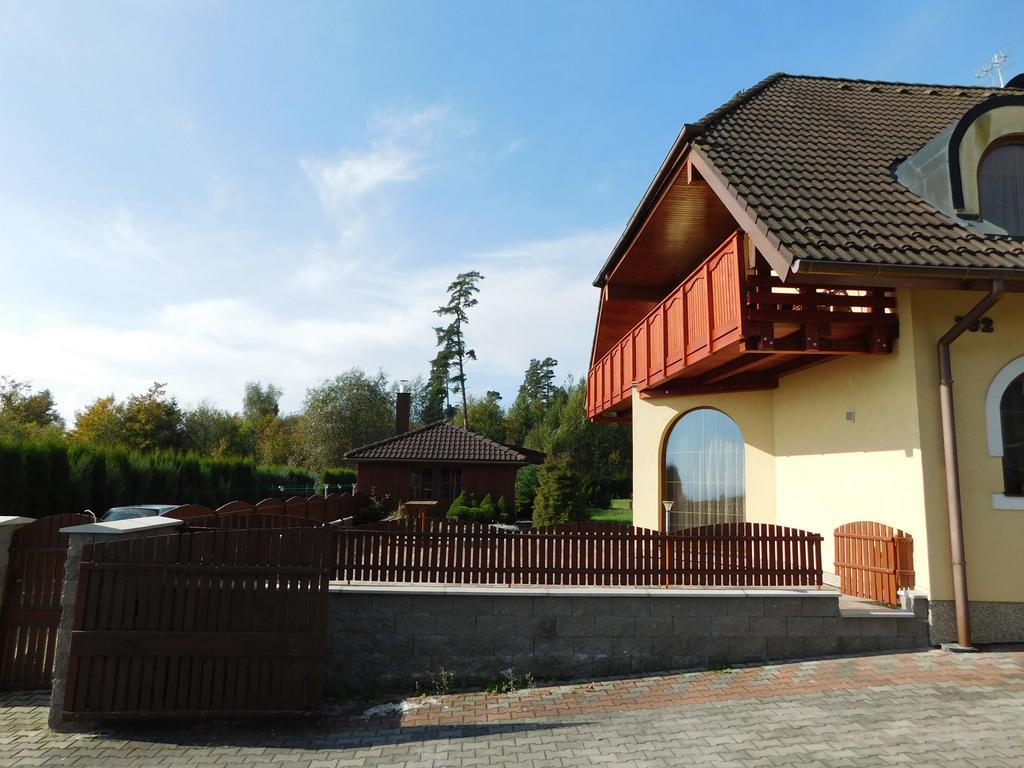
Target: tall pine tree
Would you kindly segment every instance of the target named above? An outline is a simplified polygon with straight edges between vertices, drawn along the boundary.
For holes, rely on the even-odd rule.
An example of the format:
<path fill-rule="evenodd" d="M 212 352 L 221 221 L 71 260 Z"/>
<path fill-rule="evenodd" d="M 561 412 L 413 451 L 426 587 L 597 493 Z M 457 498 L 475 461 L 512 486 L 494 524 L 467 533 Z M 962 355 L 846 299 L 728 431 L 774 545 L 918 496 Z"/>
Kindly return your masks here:
<path fill-rule="evenodd" d="M 475 294 L 479 292 L 478 283 L 485 278 L 476 270 L 468 272 L 460 273 L 447 289 L 449 296 L 448 303 L 434 311 L 436 315 L 451 319 L 447 326 L 435 327 L 440 358 L 445 366 L 447 387 L 452 393 L 460 395 L 463 415 L 463 425 L 469 429 L 469 420 L 466 387 L 466 361 L 477 359 L 475 351 L 466 347 L 465 334 L 465 327 L 468 323 L 467 310 L 478 304 Z"/>

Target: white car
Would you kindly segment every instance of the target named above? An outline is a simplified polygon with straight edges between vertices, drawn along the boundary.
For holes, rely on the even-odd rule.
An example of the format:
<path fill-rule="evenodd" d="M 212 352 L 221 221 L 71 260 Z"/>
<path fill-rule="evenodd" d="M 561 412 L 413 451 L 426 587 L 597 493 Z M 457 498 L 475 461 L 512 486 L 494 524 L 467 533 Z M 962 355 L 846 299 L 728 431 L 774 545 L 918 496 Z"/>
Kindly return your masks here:
<path fill-rule="evenodd" d="M 100 522 L 106 522 L 139 518 L 158 516 L 163 516 L 172 510 L 177 508 L 181 505 L 153 504 L 143 504 L 141 505 L 121 506 L 109 508 L 100 518 Z"/>

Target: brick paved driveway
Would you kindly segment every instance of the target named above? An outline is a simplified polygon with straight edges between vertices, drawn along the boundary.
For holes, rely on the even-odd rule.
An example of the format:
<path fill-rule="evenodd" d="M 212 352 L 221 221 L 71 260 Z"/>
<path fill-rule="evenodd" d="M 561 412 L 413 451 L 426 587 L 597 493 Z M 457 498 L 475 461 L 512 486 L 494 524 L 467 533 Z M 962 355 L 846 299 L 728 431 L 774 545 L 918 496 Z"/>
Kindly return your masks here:
<path fill-rule="evenodd" d="M 30 765 L 121 766 L 248 766 L 252 768 L 339 768 L 343 766 L 586 766 L 599 763 L 620 766 L 882 766 L 907 763 L 916 766 L 1024 766 L 1024 648 L 1018 647 L 972 655 L 956 655 L 935 651 L 828 660 L 534 689 L 506 696 L 453 695 L 403 714 L 363 718 L 338 708 L 315 724 L 263 723 L 206 723 L 155 730 L 153 726 L 109 728 L 97 734 L 55 734 L 45 729 L 45 696 L 0 693 L 0 767 Z"/>

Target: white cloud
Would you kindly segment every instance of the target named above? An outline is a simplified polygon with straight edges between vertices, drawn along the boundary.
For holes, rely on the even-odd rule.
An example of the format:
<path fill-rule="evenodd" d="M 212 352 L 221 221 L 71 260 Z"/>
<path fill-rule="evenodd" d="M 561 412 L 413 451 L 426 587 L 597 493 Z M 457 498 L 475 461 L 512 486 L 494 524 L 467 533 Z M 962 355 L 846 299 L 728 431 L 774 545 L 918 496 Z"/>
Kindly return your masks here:
<path fill-rule="evenodd" d="M 303 160 L 301 166 L 316 188 L 325 207 L 333 210 L 339 205 L 351 205 L 369 193 L 387 185 L 415 180 L 424 172 L 416 153 L 392 144 L 387 144 L 375 147 L 363 153 L 347 152 L 335 161 L 313 160 Z"/>
<path fill-rule="evenodd" d="M 471 392 L 497 389 L 512 398 L 530 357 L 555 356 L 564 371 L 584 372 L 597 299 L 589 281 L 615 238 L 610 230 L 589 231 L 447 256 L 443 262 L 424 254 L 439 250 L 405 221 L 411 219 L 397 190 L 422 182 L 430 174 L 459 170 L 459 151 L 452 151 L 453 140 L 475 129 L 445 106 L 379 115 L 371 118 L 365 147 L 343 147 L 333 158 L 306 158 L 298 166 L 322 206 L 327 232 L 298 230 L 278 240 L 265 239 L 262 221 L 231 227 L 219 213 L 246 211 L 245 187 L 219 177 L 204 187 L 204 204 L 184 215 L 144 216 L 130 201 L 102 208 L 49 209 L 17 196 L 0 194 L 0 270 L 17 294 L 0 304 L 0 372 L 52 389 L 69 423 L 75 410 L 110 392 L 122 398 L 162 380 L 184 405 L 207 401 L 221 407 L 238 408 L 245 381 L 274 382 L 285 389 L 285 408 L 299 409 L 306 389 L 355 365 L 403 379 L 426 373 L 435 349 L 433 310 L 445 301 L 445 288 L 457 272 L 478 268 L 486 277 L 469 325 L 468 340 L 480 357 L 469 369 Z"/>
<path fill-rule="evenodd" d="M 588 364 L 598 295 L 590 283 L 618 235 L 613 229 L 582 232 L 559 238 L 520 243 L 481 255 L 474 263 L 486 277 L 481 286 L 478 307 L 473 310 L 468 338 L 480 354 L 479 373 L 472 387 L 481 391 L 501 383 L 503 395 L 512 396 L 516 393 L 509 383 L 517 386 L 530 358 L 553 357 L 558 360 L 561 374 L 585 375 Z"/>
<path fill-rule="evenodd" d="M 368 148 L 361 150 L 347 149 L 334 158 L 308 158 L 300 161 L 301 167 L 316 189 L 325 208 L 330 212 L 346 215 L 367 196 L 390 186 L 416 180 L 428 170 L 427 154 L 447 138 L 472 132 L 471 126 L 465 121 L 456 117 L 448 106 L 434 105 L 420 110 L 377 114 L 368 122 L 371 136 Z"/>
<path fill-rule="evenodd" d="M 381 271 L 396 260 L 406 248 L 406 234 L 395 211 L 398 201 L 395 190 L 419 180 L 430 172 L 442 168 L 442 157 L 452 138 L 472 134 L 473 126 L 444 105 L 433 105 L 419 110 L 377 113 L 368 122 L 368 143 L 363 149 L 345 148 L 334 157 L 304 158 L 299 166 L 315 190 L 324 210 L 336 227 L 337 239 L 331 242 L 318 242 L 306 255 L 291 278 L 291 284 L 309 291 L 324 291 L 335 289 L 355 271 L 364 268 Z"/>
<path fill-rule="evenodd" d="M 457 271 L 478 268 L 484 275 L 478 306 L 471 311 L 468 339 L 481 358 L 469 370 L 471 392 L 495 389 L 512 398 L 530 357 L 552 356 L 560 361 L 562 374 L 585 372 L 597 298 L 589 280 L 614 240 L 614 231 L 600 230 L 547 240 L 525 242 L 485 253 L 467 255 L 459 264 L 424 266 L 406 271 L 402 281 L 385 271 L 354 277 L 342 300 L 310 304 L 234 296 L 167 304 L 121 329 L 58 314 L 37 315 L 29 327 L 19 330 L 0 323 L 0 348 L 5 350 L 4 372 L 53 390 L 67 419 L 96 397 L 112 392 L 121 397 L 143 390 L 154 381 L 168 382 L 170 390 L 186 405 L 209 401 L 221 407 L 237 408 L 246 380 L 270 381 L 285 387 L 287 408 L 300 408 L 305 389 L 352 366 L 384 370 L 398 379 L 424 374 L 434 352 L 433 309 L 444 301 L 444 288 Z"/>
<path fill-rule="evenodd" d="M 144 232 L 127 206 L 120 204 L 107 220 L 101 243 L 106 251 L 115 253 L 131 259 L 141 257 L 167 267 L 169 263 L 148 235 Z"/>

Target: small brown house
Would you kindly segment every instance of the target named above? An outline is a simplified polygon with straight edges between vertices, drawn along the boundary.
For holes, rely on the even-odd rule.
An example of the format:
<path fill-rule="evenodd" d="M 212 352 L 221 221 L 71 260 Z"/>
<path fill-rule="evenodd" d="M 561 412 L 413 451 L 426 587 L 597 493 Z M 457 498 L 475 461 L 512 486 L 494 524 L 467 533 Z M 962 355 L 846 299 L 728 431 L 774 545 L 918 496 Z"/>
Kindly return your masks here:
<path fill-rule="evenodd" d="M 504 496 L 509 509 L 514 509 L 516 471 L 522 466 L 543 463 L 544 457 L 542 453 L 508 445 L 489 439 L 467 429 L 442 421 L 355 449 L 346 454 L 346 458 L 357 463 L 357 486 L 360 491 L 388 498 L 388 504 L 393 507 L 403 501 L 436 500 L 435 514 L 443 515 L 457 496 L 465 489 L 480 498 L 489 493 L 495 501 Z"/>

